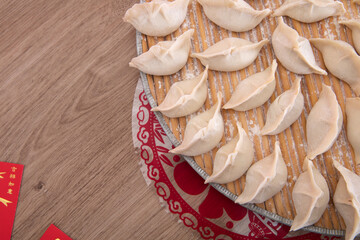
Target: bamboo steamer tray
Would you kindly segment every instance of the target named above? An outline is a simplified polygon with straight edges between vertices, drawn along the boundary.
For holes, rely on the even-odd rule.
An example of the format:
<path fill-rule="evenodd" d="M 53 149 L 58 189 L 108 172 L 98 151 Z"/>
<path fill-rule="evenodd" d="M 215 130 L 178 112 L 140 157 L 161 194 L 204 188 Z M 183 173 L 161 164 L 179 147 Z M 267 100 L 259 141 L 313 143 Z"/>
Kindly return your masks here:
<path fill-rule="evenodd" d="M 204 180 L 212 173 L 213 160 L 217 150 L 236 134 L 236 121 L 240 122 L 254 144 L 255 152 L 255 162 L 270 154 L 274 148 L 275 141 L 279 141 L 283 157 L 288 169 L 288 180 L 286 186 L 272 198 L 262 204 L 247 204 L 243 206 L 257 213 L 290 226 L 295 215 L 295 210 L 291 194 L 296 180 L 302 171 L 301 166 L 306 154 L 307 145 L 305 131 L 306 119 L 313 105 L 317 102 L 323 83 L 331 86 L 336 95 L 344 116 L 344 126 L 337 140 L 331 149 L 313 160 L 314 164 L 324 176 L 328 184 L 331 196 L 333 196 L 338 180 L 338 175 L 332 164 L 333 159 L 337 160 L 353 172 L 360 173 L 360 168 L 356 166 L 353 151 L 346 137 L 345 99 L 349 97 L 355 97 L 349 86 L 329 73 L 328 76 L 312 75 L 299 75 L 302 79 L 301 85 L 305 103 L 304 111 L 296 122 L 283 132 L 274 136 L 259 136 L 259 131 L 264 125 L 267 110 L 271 102 L 279 95 L 291 87 L 296 75 L 286 70 L 278 61 L 279 66 L 276 75 L 276 90 L 270 99 L 262 106 L 246 112 L 236 112 L 232 110 L 221 110 L 225 124 L 225 135 L 216 149 L 200 156 L 184 158 Z M 201 52 L 217 42 L 228 37 L 239 37 L 255 42 L 266 38 L 271 39 L 271 35 L 277 25 L 275 17 L 267 17 L 255 28 L 247 32 L 239 33 L 228 31 L 212 23 L 204 14 L 200 5 L 193 0 L 189 7 L 186 19 L 179 30 L 166 37 L 150 37 L 137 33 L 137 46 L 139 55 L 160 41 L 172 40 L 190 28 L 196 29 L 192 40 L 192 51 Z M 229 100 L 232 93 L 239 81 L 257 72 L 262 71 L 270 65 L 275 56 L 270 44 L 266 44 L 262 49 L 255 62 L 245 69 L 235 72 L 225 72 L 209 71 L 208 84 L 208 97 L 200 112 L 210 108 L 217 100 L 217 92 L 223 92 L 223 104 Z M 197 75 L 205 69 L 199 61 L 190 57 L 185 67 L 179 72 L 170 76 L 159 77 L 140 73 L 145 92 L 151 106 L 155 107 L 163 101 L 171 85 L 176 82 Z M 284 21 L 301 35 L 306 38 L 318 38 L 339 39 L 352 44 L 351 32 L 338 23 L 338 18 L 329 18 L 316 23 L 305 24 L 284 16 Z M 336 210 L 331 199 L 328 206 L 320 220 L 316 224 L 303 229 L 322 234 L 344 236 L 345 223 Z M 179 145 L 183 137 L 186 124 L 196 113 L 186 117 L 170 119 L 158 112 L 154 113 L 171 141 L 175 146 Z M 245 182 L 245 175 L 238 180 L 224 185 L 210 184 L 224 195 L 234 201 L 244 188 Z M 253 7 L 258 10 L 266 8 L 275 9 L 282 5 L 283 0 L 254 0 L 247 2 Z M 348 19 L 355 18 L 359 13 L 359 8 L 348 0 L 342 0 L 347 12 L 341 19 Z M 326 69 L 319 52 L 313 48 L 316 60 L 322 68 Z"/>

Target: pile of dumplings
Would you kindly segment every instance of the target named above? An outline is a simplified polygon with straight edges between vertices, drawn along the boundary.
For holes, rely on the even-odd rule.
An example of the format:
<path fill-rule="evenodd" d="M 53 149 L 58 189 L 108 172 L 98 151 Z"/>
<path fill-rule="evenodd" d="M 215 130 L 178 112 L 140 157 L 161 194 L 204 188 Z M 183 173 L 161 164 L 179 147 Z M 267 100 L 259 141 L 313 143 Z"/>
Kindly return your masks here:
<path fill-rule="evenodd" d="M 191 52 L 191 39 L 195 30 L 190 29 L 172 41 L 161 41 L 139 56 L 132 59 L 129 65 L 147 74 L 158 76 L 172 75 L 181 70 L 187 62 L 189 57 L 196 58 L 205 66 L 204 71 L 194 78 L 174 83 L 171 87 L 162 103 L 151 110 L 158 111 L 170 118 L 178 118 L 195 113 L 203 106 L 208 94 L 207 80 L 209 70 L 231 72 L 243 69 L 253 63 L 264 46 L 271 42 L 266 38 L 258 42 L 252 42 L 241 38 L 229 37 L 218 42 L 200 53 Z M 304 23 L 313 23 L 332 16 L 338 16 L 346 13 L 342 2 L 331 0 L 287 0 L 271 15 L 277 19 L 277 26 L 272 35 L 271 44 L 277 60 L 289 71 L 300 75 L 311 74 L 327 75 L 327 71 L 319 66 L 316 62 L 311 44 L 321 52 L 327 70 L 333 75 L 348 84 L 356 95 L 360 95 L 360 55 L 360 21 L 351 20 L 339 22 L 351 29 L 355 49 L 345 41 L 315 38 L 309 40 L 300 36 L 296 30 L 284 23 L 282 16 L 286 16 Z M 294 231 L 316 223 L 325 211 L 330 199 L 330 193 L 325 179 L 312 162 L 315 157 L 329 150 L 336 140 L 343 126 L 343 114 L 336 97 L 331 87 L 323 84 L 319 99 L 310 111 L 306 123 L 307 153 L 302 166 L 303 170 L 295 184 L 292 194 L 296 215 L 291 228 Z M 244 190 L 235 201 L 240 204 L 251 203 L 261 203 L 271 198 L 283 188 L 287 181 L 287 168 L 283 158 L 279 142 L 275 143 L 273 153 L 263 159 L 253 163 L 254 153 L 253 144 L 239 122 L 236 136 L 218 150 L 215 156 L 212 175 L 204 182 L 224 184 L 234 181 L 246 173 L 246 182 Z M 209 109 L 193 117 L 187 124 L 182 143 L 169 152 L 189 156 L 196 156 L 210 151 L 218 145 L 224 134 L 224 123 L 220 109 L 231 109 L 237 111 L 247 111 L 261 106 L 268 101 L 275 91 L 276 83 L 275 74 L 279 65 L 274 59 L 269 67 L 240 81 L 229 100 L 222 107 L 222 94 L 218 93 L 216 103 Z M 177 30 L 185 20 L 190 0 L 175 0 L 171 2 L 164 0 L 154 0 L 146 3 L 136 4 L 126 12 L 124 19 L 145 35 L 160 37 L 168 35 Z M 205 15 L 218 26 L 234 32 L 242 32 L 251 30 L 272 13 L 271 9 L 256 10 L 242 0 L 196 0 L 202 7 Z M 346 223 L 346 239 L 353 239 L 360 231 L 360 191 L 356 188 L 360 182 L 360 177 L 334 160 L 334 167 L 338 170 L 340 177 L 333 199 L 334 204 Z M 273 101 L 267 111 L 265 124 L 261 131 L 261 135 L 276 135 L 288 128 L 300 117 L 304 107 L 304 97 L 301 91 L 301 78 L 297 77 L 290 89 L 284 92 Z M 360 164 L 360 108 L 360 97 L 346 99 L 347 137 L 354 150 L 356 163 Z"/>

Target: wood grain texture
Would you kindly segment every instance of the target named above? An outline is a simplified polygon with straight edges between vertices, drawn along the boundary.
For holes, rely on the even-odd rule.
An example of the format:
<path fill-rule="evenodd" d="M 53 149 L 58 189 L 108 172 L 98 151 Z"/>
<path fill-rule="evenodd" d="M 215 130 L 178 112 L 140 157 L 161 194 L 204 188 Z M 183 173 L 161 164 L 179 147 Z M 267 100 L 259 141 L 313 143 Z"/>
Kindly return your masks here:
<path fill-rule="evenodd" d="M 136 0 L 110 0 L 98 1 L 92 0 L 12 1 L 6 0 L 0 2 L 0 161 L 25 164 L 24 173 L 12 239 L 38 239 L 52 222 L 74 239 L 174 239 L 174 233 L 176 239 L 197 239 L 198 235 L 178 222 L 176 218 L 162 210 L 154 190 L 145 184 L 138 165 L 139 157 L 135 155 L 131 140 L 131 109 L 134 91 L 139 75 L 138 71 L 129 68 L 128 63 L 136 54 L 135 31 L 130 25 L 123 23 L 122 18 L 126 10 L 134 4 Z"/>
<path fill-rule="evenodd" d="M 286 130 L 276 136 L 259 136 L 259 130 L 264 126 L 266 114 L 270 104 L 278 96 L 292 86 L 297 75 L 286 70 L 278 60 L 279 66 L 275 76 L 277 82 L 275 92 L 263 106 L 244 112 L 237 112 L 230 110 L 222 110 L 222 114 L 226 127 L 225 134 L 218 147 L 209 152 L 194 158 L 198 165 L 208 173 L 212 173 L 213 162 L 217 149 L 234 137 L 237 121 L 241 122 L 254 144 L 256 162 L 273 152 L 275 141 L 279 141 L 282 154 L 288 169 L 288 180 L 281 192 L 258 206 L 289 219 L 294 219 L 295 210 L 292 198 L 292 190 L 297 179 L 302 171 L 301 167 L 306 154 L 307 145 L 306 138 L 306 119 L 311 109 L 317 101 L 322 88 L 322 83 L 332 86 L 342 110 L 344 119 L 344 126 L 337 140 L 330 150 L 318 156 L 313 162 L 326 179 L 332 197 L 338 180 L 338 175 L 332 163 L 333 159 L 339 161 L 349 169 L 359 174 L 360 166 L 356 166 L 352 149 L 346 137 L 345 130 L 346 125 L 345 106 L 345 98 L 355 96 L 348 85 L 344 82 L 340 81 L 332 75 L 324 76 L 313 74 L 301 76 L 302 80 L 301 84 L 302 92 L 305 97 L 305 107 L 299 119 Z M 216 25 L 206 17 L 200 4 L 195 1 L 190 4 L 187 17 L 180 29 L 165 38 L 156 38 L 142 35 L 144 52 L 159 41 L 174 39 L 182 33 L 191 28 L 195 29 L 192 48 L 192 52 L 201 52 L 218 42 L 228 37 L 238 37 L 257 42 L 265 38 L 270 39 L 277 25 L 276 19 L 272 17 L 267 17 L 255 28 L 247 32 L 239 33 L 228 31 Z M 209 91 L 208 98 L 200 112 L 204 111 L 217 102 L 217 93 L 221 92 L 224 98 L 222 102 L 227 102 L 239 81 L 268 67 L 275 57 L 270 43 L 262 48 L 258 57 L 252 65 L 240 71 L 234 72 L 225 72 L 209 71 L 208 83 Z M 338 24 L 338 18 L 331 17 L 316 23 L 305 24 L 284 16 L 284 21 L 298 32 L 300 36 L 307 38 L 326 38 L 346 41 L 352 44 L 351 35 L 345 27 Z M 198 59 L 189 58 L 187 65 L 178 73 L 172 76 L 160 77 L 147 76 L 152 93 L 158 104 L 163 101 L 172 83 L 200 73 L 204 68 Z M 345 224 L 331 200 L 321 219 L 313 225 L 329 229 L 344 230 Z M 174 119 L 164 118 L 178 140 L 182 139 L 187 122 L 197 113 L 190 116 Z M 268 8 L 274 10 L 280 6 L 285 0 L 256 0 L 247 2 L 257 10 Z M 349 0 L 341 0 L 347 11 L 341 18 L 346 19 L 357 18 L 359 7 Z M 238 180 L 225 185 L 232 193 L 241 194 L 245 184 L 245 175 Z M 322 68 L 326 69 L 320 53 L 314 48 L 315 58 Z"/>

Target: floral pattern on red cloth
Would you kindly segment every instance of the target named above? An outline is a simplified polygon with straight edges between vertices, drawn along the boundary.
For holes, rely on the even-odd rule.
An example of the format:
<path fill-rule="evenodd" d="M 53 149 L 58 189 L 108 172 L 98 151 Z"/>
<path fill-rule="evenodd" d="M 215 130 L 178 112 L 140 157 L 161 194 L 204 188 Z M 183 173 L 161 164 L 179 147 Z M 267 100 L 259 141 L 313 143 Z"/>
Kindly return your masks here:
<path fill-rule="evenodd" d="M 233 202 L 229 199 L 225 197 L 211 186 L 204 201 L 200 204 L 199 208 L 199 212 L 202 217 L 212 219 L 220 218 L 223 214 L 224 209 L 231 219 L 235 221 L 239 221 L 243 219 L 247 214 L 248 210 Z M 196 195 L 200 194 L 206 190 L 209 186 L 205 184 L 202 178 L 184 161 L 177 165 L 174 169 L 174 178 L 179 187 L 185 192 L 192 195 Z M 216 205 L 212 204 L 216 201 Z"/>
<path fill-rule="evenodd" d="M 310 239 L 327 239 L 332 240 L 341 238 L 324 236 L 319 234 L 302 232 L 298 233 L 289 233 L 289 227 L 266 218 L 255 213 L 231 201 L 216 190 L 208 185 L 204 184 L 204 180 L 196 173 L 186 161 L 176 155 L 169 154 L 167 151 L 173 147 L 155 116 L 150 110 L 151 108 L 144 92 L 144 90 L 134 97 L 138 98 L 140 105 L 137 109 L 136 117 L 138 126 L 137 139 L 140 143 L 140 155 L 147 168 L 147 176 L 155 187 L 158 195 L 167 202 L 169 210 L 172 214 L 176 214 L 186 227 L 190 227 L 197 231 L 205 239 L 247 239 L 287 239 L 291 240 Z"/>

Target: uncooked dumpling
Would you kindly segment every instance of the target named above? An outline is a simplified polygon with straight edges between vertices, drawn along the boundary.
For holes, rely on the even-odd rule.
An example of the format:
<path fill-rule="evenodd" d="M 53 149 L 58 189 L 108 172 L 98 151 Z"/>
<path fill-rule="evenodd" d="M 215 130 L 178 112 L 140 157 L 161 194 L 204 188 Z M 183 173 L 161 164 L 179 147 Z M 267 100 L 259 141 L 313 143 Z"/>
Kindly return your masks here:
<path fill-rule="evenodd" d="M 273 93 L 275 89 L 276 84 L 275 77 L 275 73 L 277 68 L 277 64 L 276 60 L 273 60 L 272 65 L 263 71 L 252 75 L 244 80 L 240 81 L 230 99 L 223 107 L 225 109 L 233 109 L 237 111 L 246 111 L 258 107 L 262 105 L 270 98 Z"/>
<path fill-rule="evenodd" d="M 347 27 L 351 29 L 352 33 L 352 36 L 353 44 L 358 54 L 359 52 L 360 54 L 360 24 L 359 20 L 349 20 L 345 21 L 341 21 L 338 23 L 346 25 Z"/>
<path fill-rule="evenodd" d="M 237 136 L 228 143 L 219 149 L 216 154 L 214 162 L 213 172 L 211 176 L 206 179 L 205 183 L 216 183 L 223 184 L 228 183 L 234 181 L 242 176 L 248 169 L 253 161 L 254 153 L 253 145 L 239 122 L 237 125 L 238 132 Z"/>
<path fill-rule="evenodd" d="M 301 22 L 308 23 L 316 22 L 332 16 L 337 16 L 345 13 L 345 9 L 342 3 L 338 1 L 328 0 L 286 0 L 279 8 L 275 10 L 273 16 L 288 16 L 292 18 Z"/>
<path fill-rule="evenodd" d="M 329 150 L 334 143 L 338 136 L 341 130 L 343 122 L 343 117 L 341 109 L 337 101 L 336 96 L 329 86 L 322 84 L 322 91 L 318 100 L 311 110 L 308 116 L 306 124 L 307 141 L 308 145 L 307 153 L 307 157 L 312 160 L 318 155 L 323 153 Z"/>
<path fill-rule="evenodd" d="M 290 231 L 295 231 L 304 227 L 311 225 L 315 223 L 320 219 L 326 208 L 328 204 L 329 200 L 329 190 L 325 179 L 309 159 L 305 158 L 303 165 L 304 172 L 300 174 L 300 175 L 295 183 L 293 190 L 292 195 L 293 200 L 296 211 L 296 215 L 292 225 Z"/>
<path fill-rule="evenodd" d="M 315 59 L 311 46 L 309 42 L 306 38 L 302 37 L 293 29 L 285 24 L 282 17 L 278 17 L 278 25 L 275 30 L 272 36 L 272 43 L 274 51 L 276 56 L 284 67 L 293 72 L 299 74 L 310 74 L 315 73 L 325 75 L 327 75 L 326 71 L 322 69 L 316 64 Z"/>
<path fill-rule="evenodd" d="M 146 3 L 136 4 L 131 8 L 127 10 L 124 17 L 124 21 L 129 23 L 133 25 L 138 31 L 146 35 L 153 36 L 165 36 L 177 30 L 184 21 L 186 16 L 188 4 L 189 4 L 190 0 L 176 0 L 171 2 L 164 0 L 155 0 Z"/>
<path fill-rule="evenodd" d="M 261 132 L 262 135 L 274 135 L 279 133 L 283 131 L 287 128 L 299 118 L 303 109 L 304 105 L 304 98 L 301 92 L 300 78 L 296 78 L 294 83 L 292 87 L 288 90 L 283 93 L 274 100 L 271 104 L 268 110 L 266 118 L 266 123 Z"/>
<path fill-rule="evenodd" d="M 317 39 L 310 39 L 310 41 L 322 54 L 326 67 L 333 75 L 349 84 L 353 91 L 358 95 L 360 94 L 360 58 L 355 51 L 351 45 L 343 41 L 337 40 L 332 40 L 316 38 Z"/>
<path fill-rule="evenodd" d="M 244 191 L 241 194 L 236 200 L 235 202 L 240 204 L 251 203 L 261 203 L 267 200 L 273 196 L 277 193 L 283 188 L 286 183 L 287 179 L 287 169 L 284 161 L 282 157 L 281 151 L 279 146 L 279 142 L 276 142 L 274 152 L 265 158 L 256 162 L 251 166 L 246 175 L 246 182 Z"/>
<path fill-rule="evenodd" d="M 334 165 L 339 172 L 340 176 L 334 195 L 333 200 L 336 208 L 344 220 L 346 225 L 346 229 L 345 240 L 350 240 L 355 239 L 356 235 L 360 233 L 360 192 L 359 188 L 360 184 L 360 177 L 354 173 L 344 167 L 337 161 L 333 161 Z"/>
<path fill-rule="evenodd" d="M 183 142 L 177 147 L 169 151 L 175 154 L 180 154 L 188 156 L 194 156 L 202 154 L 207 152 L 217 146 L 223 136 L 224 130 L 224 125 L 222 116 L 220 112 L 222 97 L 220 92 L 217 97 L 217 103 L 212 107 L 208 110 L 198 115 L 190 120 L 187 124 L 185 131 Z"/>
<path fill-rule="evenodd" d="M 235 71 L 240 70 L 248 66 L 255 60 L 259 53 L 261 48 L 270 41 L 266 39 L 256 43 L 244 39 L 238 38 L 227 38 L 219 42 L 218 42 L 201 53 L 192 53 L 190 57 L 198 58 L 204 66 L 209 65 L 209 69 L 220 71 Z"/>
<path fill-rule="evenodd" d="M 128 66 L 137 68 L 141 71 L 148 74 L 161 76 L 164 75 L 170 75 L 175 73 L 179 71 L 186 64 L 190 52 L 191 42 L 191 37 L 195 31 L 192 29 L 190 29 L 177 38 L 175 41 L 163 41 L 153 46 L 146 52 L 137 57 L 133 58 Z"/>
<path fill-rule="evenodd" d="M 212 21 L 218 25 L 222 27 L 231 31 L 238 32 L 242 32 L 250 30 L 254 28 L 267 16 L 271 13 L 271 9 L 266 9 L 258 11 L 254 9 L 248 4 L 242 0 L 197 0 L 202 6 L 204 10 L 206 16 Z"/>
<path fill-rule="evenodd" d="M 192 79 L 178 82 L 174 83 L 171 87 L 163 102 L 159 106 L 152 109 L 152 111 L 159 111 L 168 117 L 175 118 L 185 116 L 193 113 L 200 109 L 200 108 L 204 103 L 206 99 L 207 95 L 207 88 L 208 66 L 200 75 Z"/>
<path fill-rule="evenodd" d="M 360 98 L 347 98 L 346 101 L 346 105 L 347 127 L 347 137 L 350 143 L 353 148 L 355 155 L 356 164 L 360 164 L 360 126 L 359 128 L 360 120 Z"/>

